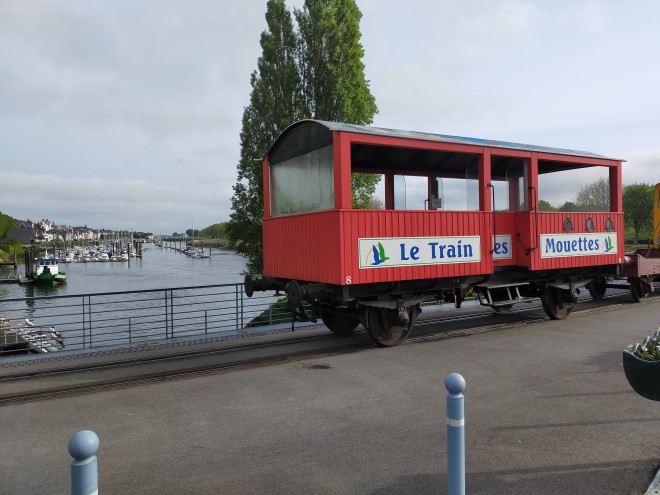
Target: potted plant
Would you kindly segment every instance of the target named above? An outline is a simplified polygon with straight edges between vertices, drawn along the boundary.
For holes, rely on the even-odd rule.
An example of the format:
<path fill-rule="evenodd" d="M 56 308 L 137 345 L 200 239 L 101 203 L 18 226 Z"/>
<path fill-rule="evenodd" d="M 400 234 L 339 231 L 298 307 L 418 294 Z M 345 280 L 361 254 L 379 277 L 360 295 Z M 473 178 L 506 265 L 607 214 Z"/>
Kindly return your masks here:
<path fill-rule="evenodd" d="M 660 327 L 650 336 L 645 338 L 641 344 L 637 343 L 629 347 L 629 349 L 623 351 L 623 364 L 626 377 L 631 386 L 639 395 L 650 400 L 660 401 Z"/>

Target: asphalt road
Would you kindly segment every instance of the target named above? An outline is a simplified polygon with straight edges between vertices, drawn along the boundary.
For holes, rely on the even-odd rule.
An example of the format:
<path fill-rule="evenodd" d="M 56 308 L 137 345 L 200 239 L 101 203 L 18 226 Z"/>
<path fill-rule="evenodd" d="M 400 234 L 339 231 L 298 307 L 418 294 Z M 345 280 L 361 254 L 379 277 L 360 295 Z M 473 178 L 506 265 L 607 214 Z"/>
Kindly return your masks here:
<path fill-rule="evenodd" d="M 505 328 L 446 339 L 423 330 L 420 337 L 395 348 L 356 347 L 317 357 L 115 390 L 0 407 L 0 494 L 69 494 L 70 462 L 66 444 L 76 431 L 90 428 L 102 439 L 99 452 L 100 494 L 446 494 L 446 441 L 444 377 L 454 371 L 466 377 L 466 485 L 468 494 L 637 494 L 643 492 L 660 460 L 660 404 L 636 396 L 623 376 L 621 350 L 660 326 L 660 298 L 656 296 L 640 304 L 626 303 L 556 321 L 512 323 Z"/>

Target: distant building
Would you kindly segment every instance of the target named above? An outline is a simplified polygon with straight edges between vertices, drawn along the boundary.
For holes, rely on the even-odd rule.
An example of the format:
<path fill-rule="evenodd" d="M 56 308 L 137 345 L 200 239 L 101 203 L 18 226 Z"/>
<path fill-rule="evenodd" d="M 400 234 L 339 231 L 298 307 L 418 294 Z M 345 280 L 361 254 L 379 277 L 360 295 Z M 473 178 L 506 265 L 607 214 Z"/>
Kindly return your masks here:
<path fill-rule="evenodd" d="M 35 233 L 33 228 L 29 227 L 20 227 L 15 229 L 10 229 L 7 234 L 7 238 L 10 240 L 15 240 L 21 244 L 28 245 L 32 243 L 35 238 Z"/>

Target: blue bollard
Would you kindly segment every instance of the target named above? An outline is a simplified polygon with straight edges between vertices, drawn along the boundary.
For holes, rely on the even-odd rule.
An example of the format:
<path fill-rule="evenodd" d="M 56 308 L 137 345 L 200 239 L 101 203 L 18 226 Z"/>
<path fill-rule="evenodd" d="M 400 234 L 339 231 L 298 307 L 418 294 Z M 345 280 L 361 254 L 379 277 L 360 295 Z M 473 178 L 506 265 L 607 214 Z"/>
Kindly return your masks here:
<path fill-rule="evenodd" d="M 83 430 L 76 433 L 69 442 L 68 447 L 69 454 L 74 458 L 71 469 L 71 491 L 72 495 L 98 495 L 98 470 L 96 453 L 99 447 L 99 438 L 95 432 L 88 430 Z"/>
<path fill-rule="evenodd" d="M 465 443 L 464 420 L 464 398 L 463 394 L 466 384 L 465 380 L 460 374 L 452 373 L 445 378 L 445 386 L 448 392 L 447 397 L 447 457 L 448 479 L 448 495 L 465 495 Z"/>

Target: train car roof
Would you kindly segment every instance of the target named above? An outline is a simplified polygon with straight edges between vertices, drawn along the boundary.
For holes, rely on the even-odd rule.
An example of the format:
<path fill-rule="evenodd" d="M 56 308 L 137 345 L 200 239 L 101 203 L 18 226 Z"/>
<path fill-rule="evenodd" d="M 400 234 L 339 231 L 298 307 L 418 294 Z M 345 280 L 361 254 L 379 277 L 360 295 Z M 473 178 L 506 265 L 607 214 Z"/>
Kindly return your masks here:
<path fill-rule="evenodd" d="M 448 143 L 534 152 L 621 161 L 617 159 L 590 152 L 560 148 L 525 144 L 479 138 L 475 138 L 424 132 L 400 130 L 359 125 L 316 120 L 301 120 L 288 127 L 276 140 L 267 154 L 272 160 L 275 156 L 281 160 L 286 159 L 294 149 L 299 152 L 305 149 L 312 149 L 332 143 L 332 132 L 337 131 L 342 132 L 364 134 L 395 138 Z M 283 142 L 287 142 L 286 150 L 281 148 Z"/>

